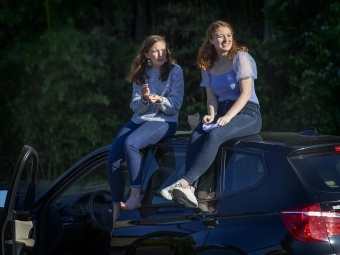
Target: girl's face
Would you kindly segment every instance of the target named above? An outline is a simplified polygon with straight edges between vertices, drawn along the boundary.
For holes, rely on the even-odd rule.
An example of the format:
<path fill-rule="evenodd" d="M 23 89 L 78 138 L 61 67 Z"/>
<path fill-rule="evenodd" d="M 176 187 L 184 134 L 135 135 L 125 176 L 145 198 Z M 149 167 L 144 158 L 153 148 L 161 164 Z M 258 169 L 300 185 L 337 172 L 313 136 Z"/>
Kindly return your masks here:
<path fill-rule="evenodd" d="M 150 58 L 153 67 L 159 68 L 165 63 L 166 59 L 166 53 L 167 55 L 166 49 L 166 45 L 164 41 L 159 41 L 155 43 L 154 43 L 150 49 L 145 55 L 149 60 Z"/>
<path fill-rule="evenodd" d="M 228 52 L 231 48 L 233 39 L 231 30 L 227 27 L 219 27 L 216 31 L 212 39 L 210 39 L 210 41 L 214 46 L 217 52 Z"/>

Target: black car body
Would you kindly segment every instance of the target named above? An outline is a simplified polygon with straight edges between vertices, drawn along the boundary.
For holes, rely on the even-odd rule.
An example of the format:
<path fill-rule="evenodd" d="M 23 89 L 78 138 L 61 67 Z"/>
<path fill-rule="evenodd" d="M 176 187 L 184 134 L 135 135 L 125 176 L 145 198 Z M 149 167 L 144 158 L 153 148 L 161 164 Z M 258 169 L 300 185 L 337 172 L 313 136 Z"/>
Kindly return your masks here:
<path fill-rule="evenodd" d="M 197 192 L 199 208 L 188 208 L 176 202 L 164 199 L 160 194 L 160 190 L 176 181 L 184 174 L 186 148 L 190 132 L 177 133 L 174 137 L 167 139 L 152 147 L 142 151 L 143 163 L 142 207 L 131 211 L 124 211 L 117 220 L 112 239 L 109 235 L 112 225 L 112 209 L 107 180 L 106 159 L 110 146 L 104 147 L 92 153 L 74 165 L 38 196 L 34 195 L 38 156 L 32 148 L 26 146 L 20 156 L 0 214 L 0 221 L 2 228 L 2 254 L 58 254 L 184 254 L 271 255 L 323 255 L 340 254 L 340 137 L 317 134 L 316 129 L 308 129 L 299 133 L 281 132 L 262 132 L 258 135 L 234 139 L 222 145 L 214 162 L 204 175 L 200 177 Z M 20 176 L 26 160 L 31 157 L 32 164 L 30 178 L 31 182 L 26 192 L 19 192 Z M 129 192 L 127 182 L 126 197 Z"/>

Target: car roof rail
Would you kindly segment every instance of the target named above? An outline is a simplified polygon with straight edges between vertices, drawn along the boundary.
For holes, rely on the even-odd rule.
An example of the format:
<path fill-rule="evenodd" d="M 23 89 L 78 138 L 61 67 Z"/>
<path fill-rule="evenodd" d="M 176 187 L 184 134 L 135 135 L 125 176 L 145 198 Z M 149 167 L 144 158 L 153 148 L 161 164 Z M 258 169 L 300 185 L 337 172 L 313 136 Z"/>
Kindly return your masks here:
<path fill-rule="evenodd" d="M 306 136 L 315 136 L 320 134 L 318 133 L 316 128 L 314 127 L 308 127 L 310 128 L 306 128 L 300 131 L 299 134 L 299 135 Z"/>

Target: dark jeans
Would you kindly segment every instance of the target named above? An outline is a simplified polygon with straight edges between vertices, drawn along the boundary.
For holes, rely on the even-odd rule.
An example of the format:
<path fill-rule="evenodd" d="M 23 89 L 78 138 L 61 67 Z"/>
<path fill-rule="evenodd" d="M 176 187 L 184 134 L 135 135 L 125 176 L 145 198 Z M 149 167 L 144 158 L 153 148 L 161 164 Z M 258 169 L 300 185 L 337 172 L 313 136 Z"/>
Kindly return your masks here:
<path fill-rule="evenodd" d="M 121 167 L 122 163 L 126 160 L 127 168 L 129 175 L 130 183 L 130 187 L 134 188 L 138 188 L 142 186 L 142 174 L 140 170 L 141 166 L 141 158 L 139 150 L 154 145 L 162 139 L 174 135 L 177 128 L 177 122 L 148 121 L 141 124 L 137 124 L 132 121 L 130 121 L 120 130 L 114 140 L 107 159 L 108 174 L 113 204 L 117 204 L 123 200 L 125 185 L 125 180 L 122 168 Z"/>
<path fill-rule="evenodd" d="M 213 162 L 217 154 L 220 145 L 230 139 L 245 136 L 257 134 L 261 130 L 262 124 L 262 120 L 260 110 L 260 106 L 257 104 L 249 101 L 242 110 L 226 125 L 213 129 L 208 132 L 204 131 L 202 128 L 203 123 L 200 123 L 192 132 L 186 154 L 186 173 L 182 178 L 186 180 L 192 186 L 196 187 L 197 183 L 196 181 L 210 166 Z M 217 114 L 214 121 L 215 122 L 219 117 L 224 116 L 234 103 L 234 101 L 226 101 L 219 104 Z"/>

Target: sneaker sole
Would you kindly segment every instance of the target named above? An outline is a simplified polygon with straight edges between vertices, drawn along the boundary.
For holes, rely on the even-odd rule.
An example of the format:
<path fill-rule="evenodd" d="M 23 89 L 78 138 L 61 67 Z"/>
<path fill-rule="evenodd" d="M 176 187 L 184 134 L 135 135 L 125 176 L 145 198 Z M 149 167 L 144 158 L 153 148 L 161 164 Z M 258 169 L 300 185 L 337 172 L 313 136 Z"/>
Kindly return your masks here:
<path fill-rule="evenodd" d="M 199 205 L 195 203 L 188 199 L 186 195 L 182 192 L 179 190 L 175 189 L 172 191 L 172 195 L 173 199 L 182 204 L 188 207 L 193 208 L 197 208 L 198 206 Z"/>

